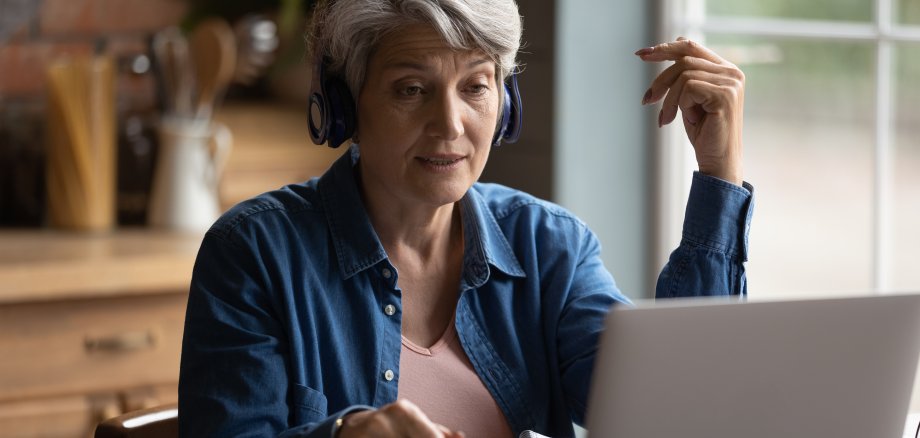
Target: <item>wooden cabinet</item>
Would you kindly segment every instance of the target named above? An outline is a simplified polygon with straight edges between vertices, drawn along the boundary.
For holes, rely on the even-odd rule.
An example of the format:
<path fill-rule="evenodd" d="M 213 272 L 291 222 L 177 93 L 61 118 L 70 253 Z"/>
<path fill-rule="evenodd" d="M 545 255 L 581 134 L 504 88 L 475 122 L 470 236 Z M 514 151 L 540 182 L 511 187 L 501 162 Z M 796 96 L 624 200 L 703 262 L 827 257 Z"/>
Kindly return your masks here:
<path fill-rule="evenodd" d="M 0 233 L 0 432 L 5 437 L 89 437 L 98 421 L 124 412 L 176 401 L 181 341 L 188 285 L 201 236 L 135 231 L 125 231 L 104 235 L 69 234 L 56 232 L 11 231 Z"/>
<path fill-rule="evenodd" d="M 181 338 L 188 287 L 201 235 L 174 234 L 141 229 L 101 234 L 87 234 L 31 230 L 0 230 L 0 437 L 87 437 L 100 419 L 150 406 L 176 401 Z M 332 149 L 310 143 L 303 108 L 268 103 L 224 105 L 215 116 L 229 127 L 235 140 L 221 184 L 223 208 L 260 193 L 322 174 L 347 148 Z"/>

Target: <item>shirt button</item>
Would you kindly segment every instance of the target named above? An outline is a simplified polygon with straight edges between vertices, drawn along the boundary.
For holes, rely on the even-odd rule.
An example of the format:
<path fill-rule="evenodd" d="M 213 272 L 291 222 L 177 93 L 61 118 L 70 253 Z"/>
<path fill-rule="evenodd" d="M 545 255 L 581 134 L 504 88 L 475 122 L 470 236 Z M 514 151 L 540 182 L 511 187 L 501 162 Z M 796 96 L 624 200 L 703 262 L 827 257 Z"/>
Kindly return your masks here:
<path fill-rule="evenodd" d="M 384 378 L 388 381 L 392 381 L 395 375 L 393 371 L 389 369 L 387 369 L 384 373 Z"/>
<path fill-rule="evenodd" d="M 384 307 L 384 312 L 387 316 L 391 316 L 395 314 L 396 310 L 395 306 L 391 304 L 389 304 Z"/>
<path fill-rule="evenodd" d="M 391 270 L 387 268 L 383 268 L 382 271 L 382 276 L 386 279 L 387 279 L 391 278 L 392 274 Z"/>

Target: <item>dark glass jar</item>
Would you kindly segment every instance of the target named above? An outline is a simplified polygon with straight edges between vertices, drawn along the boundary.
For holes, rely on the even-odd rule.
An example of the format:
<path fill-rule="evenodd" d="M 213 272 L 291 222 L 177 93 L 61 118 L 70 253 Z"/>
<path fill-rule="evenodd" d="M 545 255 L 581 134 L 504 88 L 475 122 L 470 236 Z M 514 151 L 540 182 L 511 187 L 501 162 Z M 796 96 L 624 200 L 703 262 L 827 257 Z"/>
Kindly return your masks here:
<path fill-rule="evenodd" d="M 4 100 L 0 106 L 0 226 L 25 227 L 40 227 L 44 221 L 46 203 L 45 198 L 45 158 L 43 106 L 38 100 L 22 100 L 18 101 Z"/>
<path fill-rule="evenodd" d="M 157 126 L 159 114 L 157 104 L 151 57 L 148 49 L 146 53 L 135 53 L 122 56 L 118 59 L 119 71 L 118 123 L 117 140 L 117 178 L 116 207 L 117 221 L 120 226 L 138 226 L 145 225 L 158 143 Z"/>
<path fill-rule="evenodd" d="M 119 124 L 118 144 L 117 193 L 116 205 L 118 225 L 146 225 L 147 210 L 152 181 L 157 148 L 156 119 L 156 112 L 130 112 L 123 114 Z"/>

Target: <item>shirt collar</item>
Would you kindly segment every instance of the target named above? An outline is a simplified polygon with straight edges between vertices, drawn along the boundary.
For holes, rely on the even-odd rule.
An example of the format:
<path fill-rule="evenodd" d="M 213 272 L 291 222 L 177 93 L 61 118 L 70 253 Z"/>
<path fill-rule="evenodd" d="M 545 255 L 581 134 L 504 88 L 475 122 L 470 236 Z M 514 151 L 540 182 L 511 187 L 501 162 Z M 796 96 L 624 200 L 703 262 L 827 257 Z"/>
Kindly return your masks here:
<path fill-rule="evenodd" d="M 320 179 L 318 186 L 339 265 L 344 280 L 386 259 L 386 253 L 368 217 L 358 186 L 357 163 L 360 155 L 357 145 L 352 145 L 348 152 L 342 155 Z M 490 275 L 489 264 L 507 275 L 521 277 L 526 276 L 490 209 L 474 185 L 461 200 L 460 205 L 465 239 L 463 289 L 479 287 L 487 281 Z"/>
<path fill-rule="evenodd" d="M 512 250 L 511 246 L 481 194 L 477 190 L 475 184 L 461 200 L 460 205 L 463 224 L 465 243 L 463 289 L 480 287 L 489 277 L 489 265 L 493 266 L 507 275 L 525 278 L 525 274 Z"/>
<path fill-rule="evenodd" d="M 336 160 L 330 168 L 321 178 L 318 184 L 318 188 L 324 208 L 338 263 L 344 279 L 349 278 L 361 271 L 375 265 L 386 258 L 386 253 L 371 224 L 357 185 L 357 170 L 356 166 L 359 156 L 357 146 L 352 146 L 343 156 Z"/>

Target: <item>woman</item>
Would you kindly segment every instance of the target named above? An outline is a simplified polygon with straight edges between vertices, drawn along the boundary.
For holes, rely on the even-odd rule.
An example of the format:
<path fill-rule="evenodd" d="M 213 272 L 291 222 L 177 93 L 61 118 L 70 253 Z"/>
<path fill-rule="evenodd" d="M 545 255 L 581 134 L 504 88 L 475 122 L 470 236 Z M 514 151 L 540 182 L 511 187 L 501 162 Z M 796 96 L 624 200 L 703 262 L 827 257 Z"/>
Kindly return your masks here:
<path fill-rule="evenodd" d="M 499 185 L 477 183 L 489 154 L 503 102 L 503 81 L 513 69 L 522 29 L 514 0 L 343 0 L 318 5 L 310 44 L 326 64 L 324 74 L 341 78 L 355 97 L 356 124 L 351 149 L 320 178 L 267 193 L 232 208 L 206 234 L 194 269 L 184 338 L 180 382 L 180 429 L 187 436 L 451 436 L 515 436 L 528 428 L 549 436 L 572 436 L 572 421 L 583 424 L 595 348 L 609 306 L 628 302 L 600 261 L 598 241 L 583 223 L 562 208 Z M 682 241 L 658 280 L 658 297 L 745 293 L 744 260 L 752 193 L 741 184 L 743 76 L 737 68 L 692 41 L 680 40 L 637 51 L 644 62 L 676 61 L 653 82 L 642 103 L 664 102 L 660 124 L 672 122 L 680 109 L 701 170 L 694 177 Z"/>

